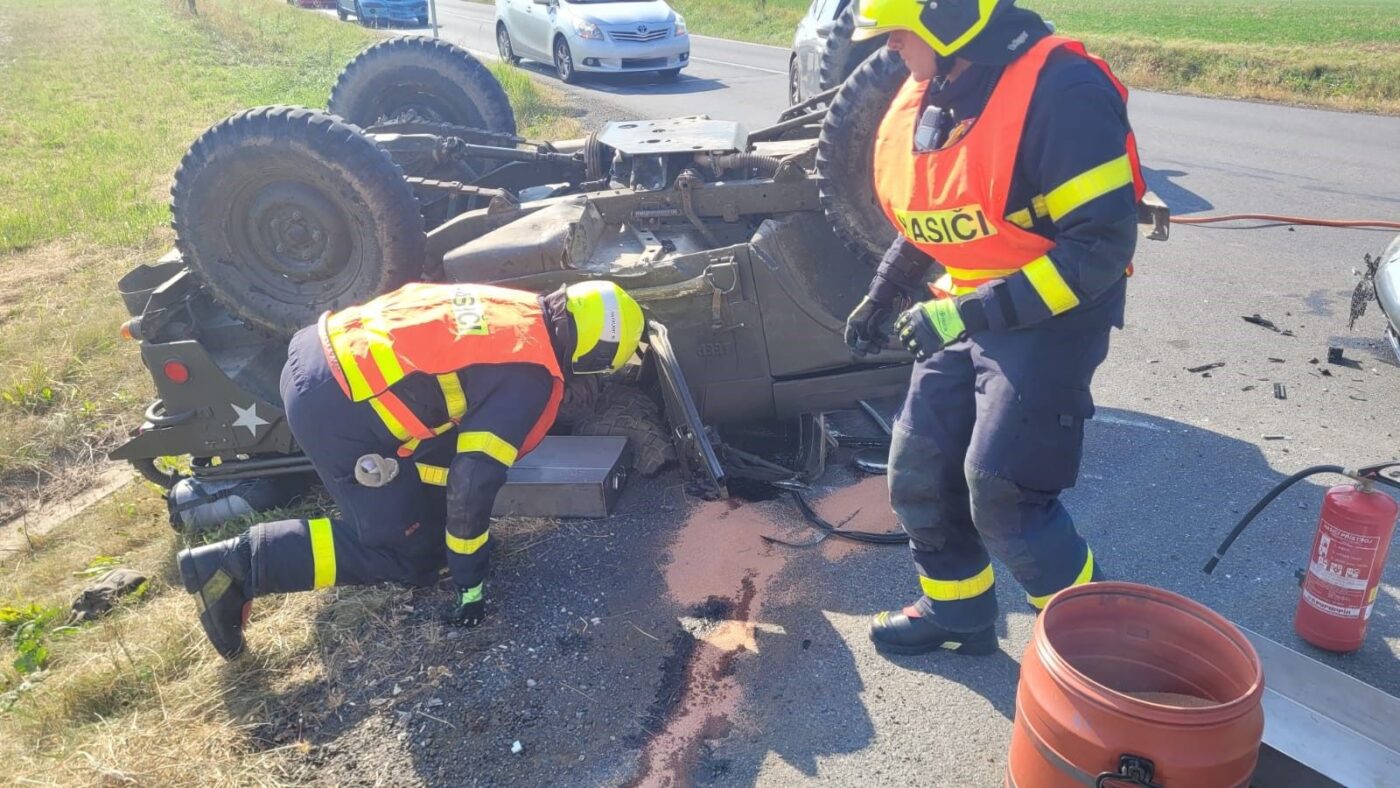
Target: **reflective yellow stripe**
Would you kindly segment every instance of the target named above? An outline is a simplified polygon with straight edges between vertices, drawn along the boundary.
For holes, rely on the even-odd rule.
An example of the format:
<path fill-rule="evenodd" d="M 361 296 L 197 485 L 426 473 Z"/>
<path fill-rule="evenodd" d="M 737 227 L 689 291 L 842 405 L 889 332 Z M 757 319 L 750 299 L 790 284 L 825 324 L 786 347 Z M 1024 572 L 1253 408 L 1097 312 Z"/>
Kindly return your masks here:
<path fill-rule="evenodd" d="M 463 432 L 458 435 L 457 446 L 458 453 L 479 452 L 485 454 L 509 468 L 514 463 L 518 455 L 518 450 L 513 446 L 493 433 L 492 432 Z"/>
<path fill-rule="evenodd" d="M 412 440 L 412 436 L 405 427 L 380 401 L 377 397 L 372 397 L 368 401 L 372 407 L 382 420 L 393 436 L 399 440 L 406 442 Z"/>
<path fill-rule="evenodd" d="M 1081 585 L 1089 583 L 1092 577 L 1094 569 L 1094 561 L 1091 549 L 1087 549 L 1085 562 L 1079 574 L 1069 587 Z M 1038 609 L 1043 609 L 1053 597 L 1054 593 L 1038 597 L 1027 594 L 1027 598 L 1031 605 Z"/>
<path fill-rule="evenodd" d="M 372 396 L 373 392 L 357 363 L 355 356 L 343 347 L 343 330 L 328 326 L 327 331 L 342 372 L 350 389 L 351 398 L 355 401 L 362 401 Z"/>
<path fill-rule="evenodd" d="M 1032 199 L 1032 209 L 1037 217 L 1042 218 L 1049 216 L 1048 208 L 1046 203 L 1046 199 L 1044 195 L 1035 195 Z"/>
<path fill-rule="evenodd" d="M 1049 309 L 1052 315 L 1059 315 L 1075 307 L 1081 302 L 1069 286 L 1049 256 L 1041 256 L 1025 266 L 1022 270 L 1033 287 Z"/>
<path fill-rule="evenodd" d="M 311 549 L 314 569 L 314 579 L 313 588 L 317 589 L 334 586 L 336 581 L 336 560 L 331 522 L 327 517 L 308 520 Z"/>
<path fill-rule="evenodd" d="M 1045 197 L 1045 204 L 1053 221 L 1057 221 L 1076 209 L 1099 197 L 1132 183 L 1133 175 L 1129 157 L 1125 155 L 1093 168 L 1072 178 L 1049 192 Z"/>
<path fill-rule="evenodd" d="M 436 375 L 442 389 L 447 409 L 448 418 L 454 422 L 459 421 L 466 412 L 467 404 L 465 394 L 462 388 L 459 376 L 455 373 Z"/>
<path fill-rule="evenodd" d="M 1023 209 L 1007 215 L 1006 219 L 1016 225 L 1024 229 L 1030 229 L 1034 226 L 1029 209 Z"/>
<path fill-rule="evenodd" d="M 471 555 L 477 552 L 489 539 L 489 531 L 485 531 L 480 536 L 470 539 L 463 539 L 455 536 L 450 533 L 446 533 L 446 544 L 449 550 L 460 555 Z"/>
<path fill-rule="evenodd" d="M 962 580 L 937 580 L 922 576 L 920 578 L 920 585 L 924 594 L 934 601 L 954 601 L 971 599 L 984 593 L 993 587 L 994 579 L 993 569 L 989 563 L 983 570 L 972 577 Z"/>
<path fill-rule="evenodd" d="M 996 268 L 974 269 L 960 268 L 949 266 L 945 266 L 946 273 L 956 280 L 976 280 L 1002 278 L 1017 272 L 1018 268 Z"/>
<path fill-rule="evenodd" d="M 420 480 L 424 483 L 439 486 L 445 486 L 447 482 L 449 468 L 422 463 L 415 463 L 419 474 Z"/>
<path fill-rule="evenodd" d="M 380 371 L 386 386 L 390 385 L 402 379 L 405 375 L 401 365 L 391 346 L 385 343 L 371 340 L 369 347 L 370 353 Z"/>

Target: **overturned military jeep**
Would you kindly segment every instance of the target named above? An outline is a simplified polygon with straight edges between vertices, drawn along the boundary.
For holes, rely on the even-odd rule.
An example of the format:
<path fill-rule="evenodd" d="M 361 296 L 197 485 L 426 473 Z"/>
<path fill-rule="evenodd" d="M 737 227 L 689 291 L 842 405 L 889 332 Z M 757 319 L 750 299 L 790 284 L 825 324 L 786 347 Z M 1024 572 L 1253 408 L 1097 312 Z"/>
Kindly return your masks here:
<path fill-rule="evenodd" d="M 855 360 L 842 341 L 843 318 L 865 291 L 873 265 L 894 234 L 875 201 L 868 165 L 879 119 L 906 73 L 897 58 L 876 55 L 844 84 L 783 112 L 773 126 L 755 131 L 706 116 L 610 123 L 583 139 L 534 143 L 518 136 L 511 105 L 493 75 L 467 52 L 442 41 L 401 37 L 372 46 L 346 67 L 331 94 L 328 112 L 295 107 L 261 107 L 237 114 L 212 127 L 194 143 L 175 174 L 172 207 L 178 247 L 159 262 L 134 269 L 119 284 L 131 317 L 125 332 L 137 340 L 158 392 L 137 432 L 113 453 L 167 486 L 185 472 L 211 481 L 303 474 L 309 469 L 283 419 L 277 386 L 289 335 L 323 313 L 363 301 L 415 280 L 486 283 L 541 292 L 593 277 L 615 280 L 649 311 L 650 327 L 641 363 L 610 380 L 575 379 L 568 392 L 556 431 L 628 437 L 633 467 L 652 474 L 674 458 L 719 494 L 735 471 L 818 473 L 828 443 L 818 414 L 904 390 L 910 358 L 898 350 Z M 794 440 L 779 464 L 725 444 L 727 431 L 752 424 L 783 425 Z"/>

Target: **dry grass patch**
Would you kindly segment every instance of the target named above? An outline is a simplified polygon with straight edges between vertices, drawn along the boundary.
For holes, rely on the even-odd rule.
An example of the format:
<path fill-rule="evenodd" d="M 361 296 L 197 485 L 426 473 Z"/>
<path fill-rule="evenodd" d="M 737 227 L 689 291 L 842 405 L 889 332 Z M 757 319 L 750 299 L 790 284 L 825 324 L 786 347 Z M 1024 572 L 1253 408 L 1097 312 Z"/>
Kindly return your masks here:
<path fill-rule="evenodd" d="M 196 622 L 194 604 L 181 588 L 171 558 L 185 543 L 171 531 L 160 497 L 149 485 L 137 484 L 35 541 L 34 547 L 0 557 L 0 604 L 64 608 L 92 578 L 80 574 L 99 557 L 112 559 L 149 577 L 147 592 L 104 620 L 46 638 L 50 659 L 41 673 L 22 675 L 10 666 L 16 652 L 9 641 L 0 644 L 0 692 L 11 693 L 0 716 L 0 758 L 15 780 L 51 784 L 224 785 L 298 783 L 307 767 L 299 726 L 312 726 L 338 708 L 335 680 L 344 666 L 402 629 L 396 612 L 407 592 L 387 589 L 344 590 L 259 600 L 253 620 L 250 654 L 227 664 L 210 650 Z"/>

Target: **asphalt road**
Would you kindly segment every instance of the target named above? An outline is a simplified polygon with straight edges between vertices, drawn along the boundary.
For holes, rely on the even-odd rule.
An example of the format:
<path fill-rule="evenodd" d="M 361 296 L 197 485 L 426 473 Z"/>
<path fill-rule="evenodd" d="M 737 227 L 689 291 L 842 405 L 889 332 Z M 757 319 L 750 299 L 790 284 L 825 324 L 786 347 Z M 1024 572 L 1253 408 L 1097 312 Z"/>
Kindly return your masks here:
<path fill-rule="evenodd" d="M 781 501 L 738 504 L 728 509 L 690 502 L 658 507 L 655 498 L 675 480 L 630 493 L 616 531 L 646 525 L 611 542 L 566 538 L 552 544 L 562 565 L 590 568 L 510 581 L 509 593 L 558 604 L 560 596 L 592 603 L 602 618 L 642 606 L 641 630 L 584 626 L 578 636 L 594 643 L 592 668 L 570 660 L 564 645 L 516 639 L 559 654 L 554 682 L 587 681 L 589 736 L 542 730 L 521 759 L 507 760 L 505 732 L 490 738 L 493 755 L 476 761 L 475 779 L 525 782 L 779 784 L 796 783 L 998 785 L 1010 732 L 1018 664 L 1035 620 L 1007 572 L 1000 575 L 1002 653 L 982 660 L 941 655 L 889 660 L 874 653 L 865 637 L 869 614 L 904 603 L 915 593 L 914 577 L 903 549 L 826 547 L 804 551 L 764 545 L 757 534 L 796 530 L 796 513 Z M 1400 694 L 1400 563 L 1393 559 L 1363 650 L 1342 658 L 1309 649 L 1290 630 L 1298 593 L 1293 572 L 1304 564 L 1325 480 L 1299 485 L 1256 522 L 1212 577 L 1199 568 L 1237 517 L 1282 476 L 1320 462 L 1354 465 L 1400 456 L 1400 370 L 1379 342 L 1381 322 L 1374 310 L 1348 331 L 1348 299 L 1364 254 L 1378 254 L 1393 234 L 1311 228 L 1219 229 L 1176 227 L 1169 243 L 1141 243 L 1130 291 L 1128 320 L 1095 384 L 1098 417 L 1090 424 L 1080 484 L 1065 499 L 1101 561 L 1114 576 L 1169 588 L 1202 601 L 1239 623 L 1393 693 Z M 1129 107 L 1151 186 L 1178 214 L 1250 211 L 1344 218 L 1397 218 L 1400 205 L 1400 119 L 1138 92 Z M 784 106 L 786 51 L 695 36 L 692 67 L 674 84 L 653 84 L 644 78 L 596 79 L 563 91 L 596 117 L 709 114 L 759 128 Z M 873 529 L 892 526 L 877 479 L 858 485 L 838 470 L 822 504 L 829 520 L 858 511 L 856 522 Z M 442 36 L 479 52 L 494 53 L 491 7 L 441 0 Z M 1275 333 L 1240 320 L 1257 312 L 1296 335 Z M 1327 346 L 1342 346 L 1355 367 L 1327 366 Z M 439 766 L 419 776 L 432 783 L 464 774 Z M 606 572 L 593 566 L 585 550 L 607 546 Z M 1200 375 L 1185 368 L 1214 362 L 1225 365 Z M 549 69 L 526 66 L 556 86 Z M 736 623 L 737 634 L 703 622 Z M 578 771 L 560 770 L 578 754 Z"/>

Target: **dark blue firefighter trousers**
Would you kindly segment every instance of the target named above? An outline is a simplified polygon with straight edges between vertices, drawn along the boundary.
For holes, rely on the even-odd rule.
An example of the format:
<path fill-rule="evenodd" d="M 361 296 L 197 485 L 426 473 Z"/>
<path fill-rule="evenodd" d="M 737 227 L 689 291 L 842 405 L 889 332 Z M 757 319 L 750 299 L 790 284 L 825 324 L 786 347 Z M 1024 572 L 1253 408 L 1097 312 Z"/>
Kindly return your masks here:
<path fill-rule="evenodd" d="M 1092 572 L 1094 580 L 1102 576 L 1058 495 L 1075 484 L 1081 461 L 1084 423 L 1095 411 L 1089 387 L 1096 369 L 1107 356 L 1111 328 L 1122 325 L 1125 285 L 1122 280 L 1098 301 L 1026 329 L 981 334 L 953 344 L 914 367 L 907 397 L 894 428 L 888 474 L 892 507 L 908 535 L 919 575 L 938 581 L 961 581 L 989 568 L 989 552 L 1007 566 L 1035 604 Z M 935 600 L 923 595 L 916 607 L 948 630 L 972 631 L 994 624 L 997 609 L 994 588 L 968 598 Z"/>

